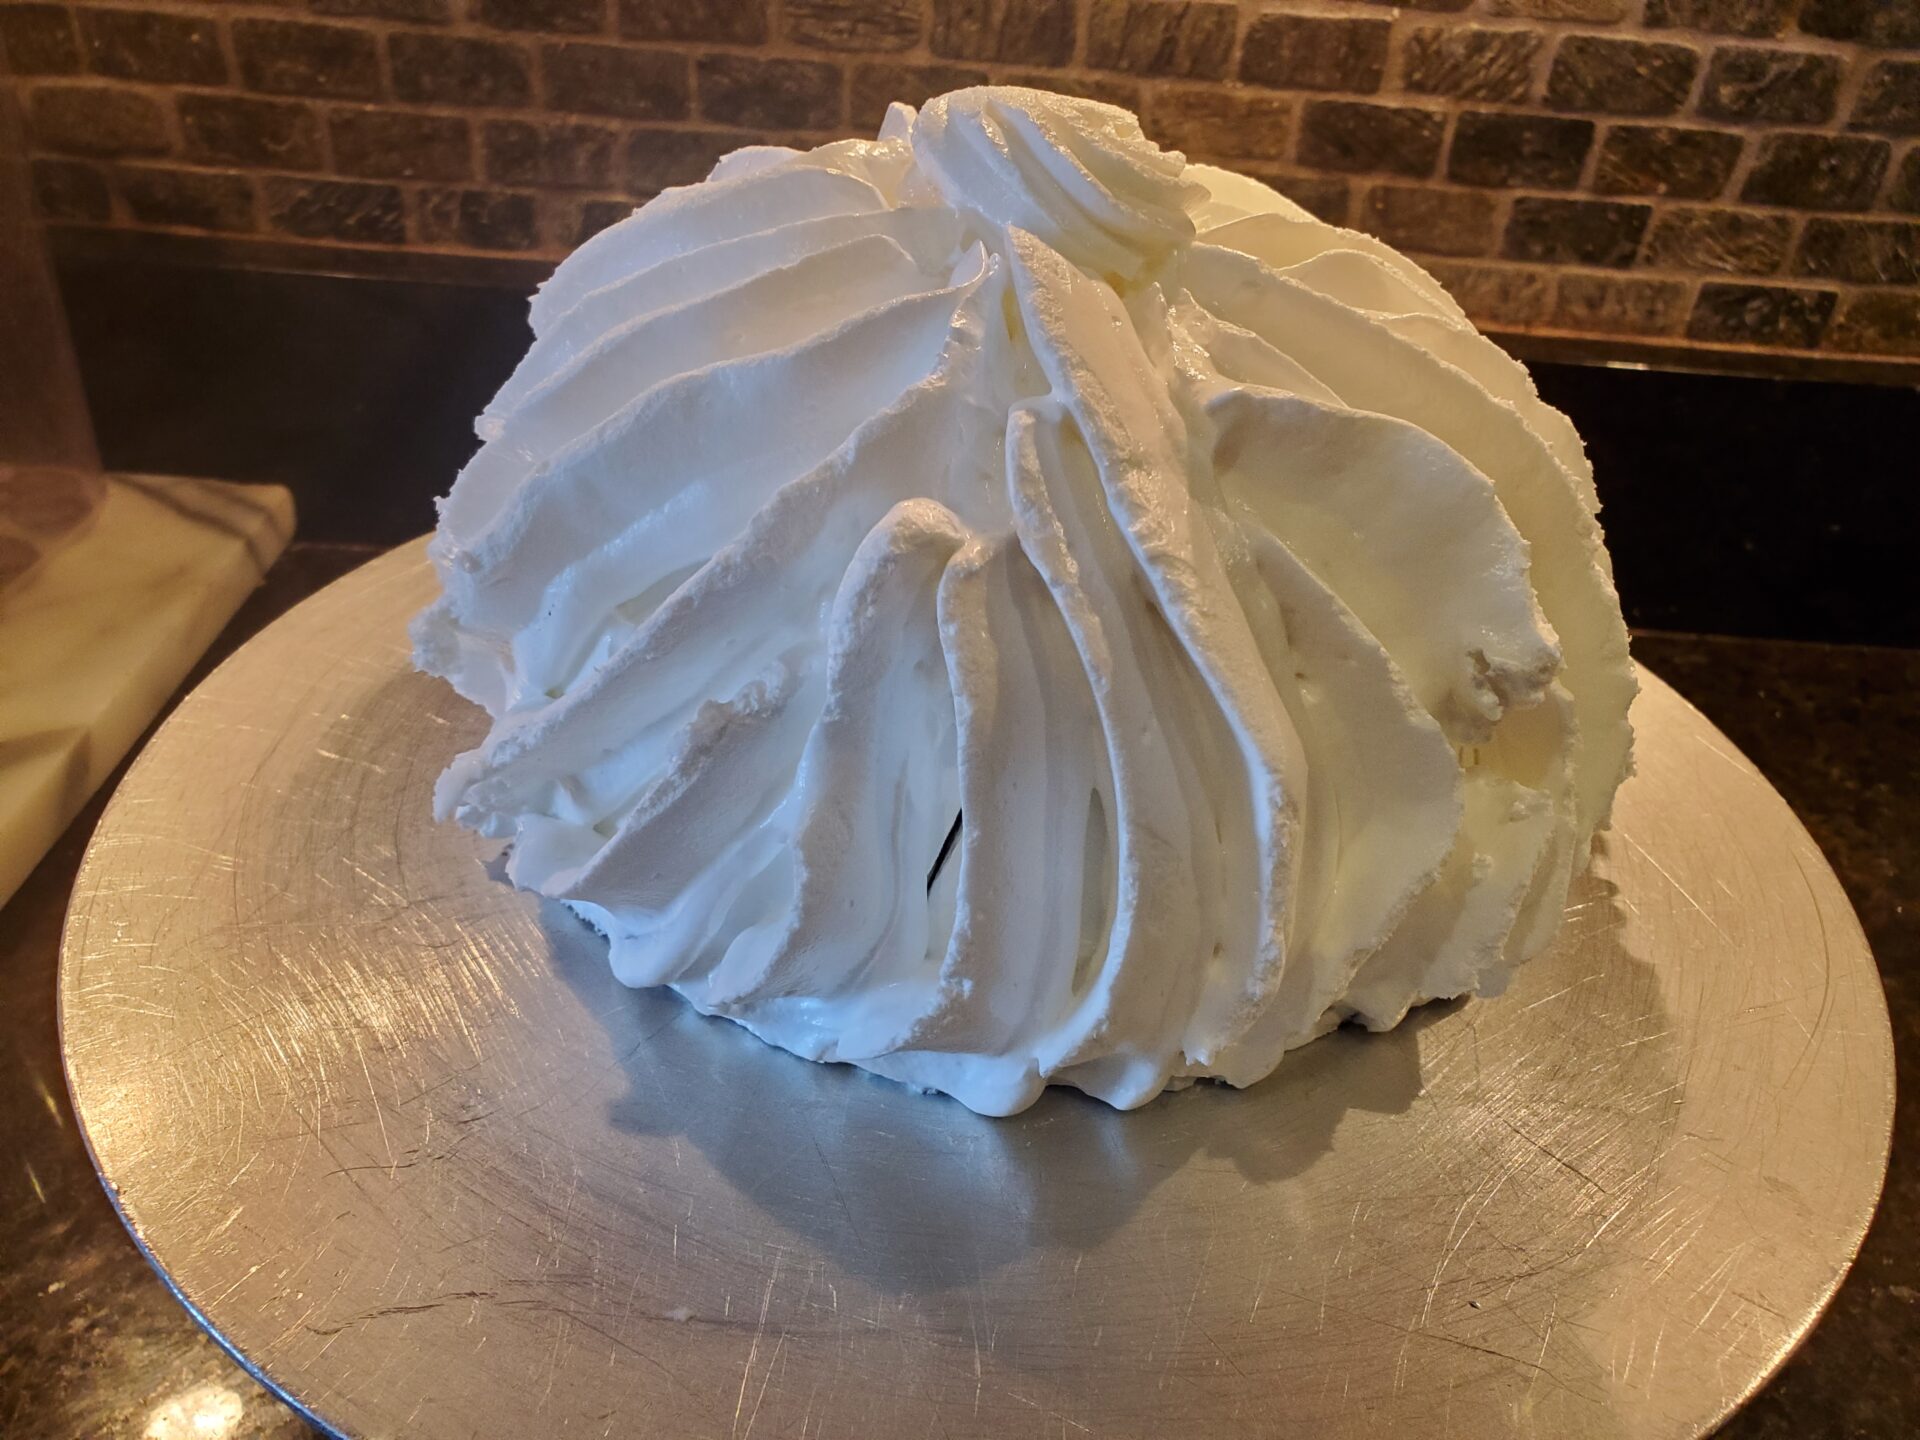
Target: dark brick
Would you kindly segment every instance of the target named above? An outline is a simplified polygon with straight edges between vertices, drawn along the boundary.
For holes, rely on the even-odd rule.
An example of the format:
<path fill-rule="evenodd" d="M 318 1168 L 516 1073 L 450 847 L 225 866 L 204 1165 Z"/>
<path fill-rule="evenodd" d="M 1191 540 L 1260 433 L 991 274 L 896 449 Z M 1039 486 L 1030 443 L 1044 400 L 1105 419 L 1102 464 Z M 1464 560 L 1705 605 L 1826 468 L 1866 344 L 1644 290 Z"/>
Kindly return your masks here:
<path fill-rule="evenodd" d="M 1437 111 L 1372 104 L 1358 101 L 1314 100 L 1305 106 L 1298 145 L 1299 162 L 1319 168 L 1351 172 L 1378 172 L 1415 177 L 1431 176 L 1439 160 L 1445 116 Z"/>
<path fill-rule="evenodd" d="M 536 246 L 563 256 L 604 230 L 634 214 L 637 207 L 632 199 L 583 199 L 577 196 L 549 193 L 535 197 L 540 238 Z"/>
<path fill-rule="evenodd" d="M 20 76 L 76 73 L 81 67 L 81 52 L 68 11 L 61 6 L 36 4 L 10 4 L 0 6 L 0 50 L 11 73 Z"/>
<path fill-rule="evenodd" d="M 685 41 L 756 45 L 769 38 L 767 0 L 619 0 L 619 32 L 628 38 L 655 41 Z"/>
<path fill-rule="evenodd" d="M 1532 269 L 1477 265 L 1435 260 L 1425 266 L 1477 324 L 1498 329 L 1523 329 L 1539 324 L 1547 314 L 1553 284 L 1549 272 Z"/>
<path fill-rule="evenodd" d="M 319 239 L 371 244 L 400 245 L 406 241 L 403 198 L 396 186 L 337 180 L 266 177 L 263 186 L 268 225 L 273 230 L 302 239 Z"/>
<path fill-rule="evenodd" d="M 1650 206 L 1594 201 L 1520 197 L 1514 201 L 1501 252 L 1506 258 L 1544 263 L 1620 267 L 1631 264 L 1652 214 Z"/>
<path fill-rule="evenodd" d="M 1920 284 L 1920 224 L 1815 218 L 1808 221 L 1792 271 L 1798 276 L 1833 279 L 1868 284 Z"/>
<path fill-rule="evenodd" d="M 248 179 L 242 175 L 205 171 L 124 167 L 115 171 L 115 184 L 133 217 L 140 223 L 227 232 L 245 232 L 254 229 L 252 187 Z"/>
<path fill-rule="evenodd" d="M 689 114 L 690 86 L 687 62 L 683 56 L 599 44 L 565 43 L 544 46 L 541 53 L 545 103 L 553 109 L 638 119 L 669 120 L 685 118 Z"/>
<path fill-rule="evenodd" d="M 527 194 L 465 189 L 461 190 L 426 190 L 420 195 L 418 215 L 421 239 L 432 244 L 455 244 L 469 248 L 500 251 L 524 251 L 537 247 L 535 198 Z"/>
<path fill-rule="evenodd" d="M 350 18 L 374 18 L 428 24 L 446 23 L 450 17 L 449 0 L 308 0 L 308 8 L 316 14 Z"/>
<path fill-rule="evenodd" d="M 1756 38 L 1774 37 L 1782 33 L 1794 9 L 1794 0 L 1648 0 L 1644 22 L 1648 28 L 1674 27 Z"/>
<path fill-rule="evenodd" d="M 1215 87 L 1163 89 L 1151 99 L 1146 117 L 1146 132 L 1162 145 L 1185 152 L 1191 158 L 1247 158 L 1276 160 L 1286 158 L 1292 118 L 1292 102 L 1275 97 L 1237 92 Z"/>
<path fill-rule="evenodd" d="M 348 175 L 380 179 L 462 180 L 471 175 L 471 142 L 467 121 L 462 118 L 383 110 L 349 110 L 332 115 L 330 127 L 336 170 Z"/>
<path fill-rule="evenodd" d="M 914 48 L 920 40 L 922 10 L 919 0 L 785 0 L 783 26 L 788 39 L 804 44 L 827 49 L 882 52 Z"/>
<path fill-rule="evenodd" d="M 527 51 L 518 45 L 474 38 L 397 32 L 388 39 L 394 97 L 404 101 L 478 107 L 493 106 L 520 107 L 532 99 L 532 61 Z"/>
<path fill-rule="evenodd" d="M 1698 104 L 1699 113 L 1712 118 L 1797 123 L 1821 123 L 1833 118 L 1842 71 L 1839 58 L 1829 55 L 1725 46 L 1714 52 Z"/>
<path fill-rule="evenodd" d="M 1258 179 L 1322 220 L 1339 225 L 1345 224 L 1349 208 L 1349 183 L 1345 180 L 1334 176 L 1302 175 L 1288 172 L 1270 171 L 1260 166 L 1249 166 L 1245 172 L 1253 178 Z"/>
<path fill-rule="evenodd" d="M 1803 0 L 1797 24 L 1803 32 L 1833 39 L 1857 41 L 1876 46 L 1920 47 L 1920 0 Z"/>
<path fill-rule="evenodd" d="M 700 111 L 705 119 L 757 129 L 829 129 L 841 125 L 841 71 L 830 63 L 718 54 L 700 57 L 697 67 Z"/>
<path fill-rule="evenodd" d="M 1890 147 L 1885 140 L 1796 134 L 1764 136 L 1757 161 L 1743 185 L 1741 197 L 1746 202 L 1828 210 L 1859 210 L 1869 206 L 1889 163 Z"/>
<path fill-rule="evenodd" d="M 1920 213 L 1920 145 L 1907 153 L 1891 187 L 1887 204 L 1894 210 L 1910 213 Z"/>
<path fill-rule="evenodd" d="M 1358 227 L 1395 246 L 1421 253 L 1454 256 L 1484 256 L 1492 250 L 1496 237 L 1496 198 L 1482 192 L 1381 185 L 1370 188 L 1361 205 Z"/>
<path fill-rule="evenodd" d="M 745 142 L 745 137 L 713 132 L 639 130 L 630 135 L 624 157 L 624 187 L 637 196 L 650 196 L 670 187 L 692 184 L 704 179 L 719 159 Z"/>
<path fill-rule="evenodd" d="M 1542 37 L 1527 31 L 1432 26 L 1415 28 L 1407 35 L 1404 47 L 1405 87 L 1410 91 L 1474 100 L 1512 103 L 1525 101 Z"/>
<path fill-rule="evenodd" d="M 1499 16 L 1561 21 L 1575 21 L 1599 24 L 1611 24 L 1620 22 L 1628 12 L 1629 0 L 1490 0 L 1490 13 Z"/>
<path fill-rule="evenodd" d="M 518 120 L 488 120 L 483 127 L 482 138 L 486 176 L 491 181 L 503 184 L 605 189 L 613 183 L 615 148 L 619 137 L 615 131 L 604 126 L 575 122 L 530 122 Z"/>
<path fill-rule="evenodd" d="M 38 212 L 47 219 L 65 221 L 106 222 L 111 216 L 110 194 L 105 179 L 94 165 L 78 161 L 41 159 L 32 163 L 32 179 Z"/>
<path fill-rule="evenodd" d="M 1582 333 L 1665 334 L 1675 330 L 1686 313 L 1688 286 L 1679 281 L 1571 274 L 1559 278 L 1550 324 L 1553 328 Z"/>
<path fill-rule="evenodd" d="M 582 208 L 589 202 L 577 195 L 549 192 L 535 196 L 536 224 L 540 249 L 570 250 L 581 241 L 577 238 L 582 227 Z M 602 202 L 618 208 L 624 213 L 633 207 L 618 201 Z"/>
<path fill-rule="evenodd" d="M 588 200 L 581 203 L 567 243 L 580 245 L 602 230 L 626 218 L 632 213 L 633 207 L 629 201 Z"/>
<path fill-rule="evenodd" d="M 558 34 L 595 34 L 605 30 L 605 0 L 470 0 L 469 16 L 478 23 L 495 29 Z"/>
<path fill-rule="evenodd" d="M 940 64 L 923 65 L 889 62 L 856 65 L 850 80 L 850 125 L 869 134 L 877 130 L 890 103 L 897 101 L 917 106 L 934 97 L 954 89 L 986 84 L 986 71 Z"/>
<path fill-rule="evenodd" d="M 1850 353 L 1884 355 L 1920 355 L 1920 293 L 1909 291 L 1877 291 L 1862 293 L 1852 297 L 1839 321 L 1832 326 L 1826 338 L 1827 348 Z"/>
<path fill-rule="evenodd" d="M 1716 343 L 1811 348 L 1817 345 L 1835 307 L 1835 292 L 1708 282 L 1702 285 L 1686 330 L 1691 339 Z"/>
<path fill-rule="evenodd" d="M 1777 272 L 1787 257 L 1794 222 L 1786 216 L 1730 210 L 1681 209 L 1663 212 L 1657 219 L 1643 251 L 1643 262 L 1650 267 L 1763 276 Z"/>
<path fill-rule="evenodd" d="M 174 97 L 188 156 L 197 160 L 265 166 L 295 170 L 315 170 L 323 167 L 320 124 L 311 109 L 304 104 L 239 96 L 183 93 Z"/>
<path fill-rule="evenodd" d="M 244 83 L 249 88 L 265 92 L 356 99 L 376 99 L 381 92 L 376 38 L 369 32 L 335 25 L 276 20 L 240 19 L 232 23 L 231 31 Z"/>
<path fill-rule="evenodd" d="M 1733 133 L 1662 126 L 1625 126 L 1614 126 L 1603 141 L 1592 186 L 1594 193 L 1613 195 L 1657 195 L 1707 200 L 1719 195 L 1731 177 L 1741 151 L 1742 137 Z"/>
<path fill-rule="evenodd" d="M 89 55 L 91 69 L 102 75 L 160 83 L 221 84 L 227 80 L 226 60 L 220 48 L 218 29 L 213 21 L 194 17 L 139 11 L 85 9 L 78 12 L 81 34 Z"/>
<path fill-rule="evenodd" d="M 1140 86 L 1135 82 L 1107 76 L 1080 76 L 1049 72 L 1007 74 L 1001 77 L 998 83 L 1020 86 L 1114 105 L 1138 113 L 1142 106 Z"/>
<path fill-rule="evenodd" d="M 42 86 L 32 92 L 29 102 L 29 125 L 36 142 L 50 150 L 96 156 L 131 156 L 164 154 L 170 147 L 165 112 L 157 101 L 137 92 L 101 85 Z"/>
<path fill-rule="evenodd" d="M 1258 16 L 1250 26 L 1243 42 L 1239 76 L 1243 81 L 1283 88 L 1373 93 L 1379 89 L 1385 70 L 1391 22 L 1384 19 L 1313 16 L 1283 13 Z"/>
<path fill-rule="evenodd" d="M 1073 0 L 932 0 L 931 52 L 940 57 L 956 59 L 1000 61 L 1042 66 L 1063 66 L 1071 61 L 1074 49 L 1075 21 Z"/>
<path fill-rule="evenodd" d="M 1627 115 L 1663 115 L 1675 113 L 1686 99 L 1698 67 L 1698 56 L 1692 49 L 1674 44 L 1641 42 L 1590 36 L 1572 36 L 1562 41 L 1556 53 L 1546 89 L 1546 102 L 1557 109 Z"/>
<path fill-rule="evenodd" d="M 1881 60 L 1869 71 L 1864 87 L 1855 105 L 1850 125 L 1856 129 L 1869 129 L 1894 134 L 1920 133 L 1920 60 Z"/>
<path fill-rule="evenodd" d="M 1577 183 L 1596 130 L 1592 121 L 1466 110 L 1458 117 L 1446 172 L 1453 181 L 1474 185 L 1567 188 Z"/>
<path fill-rule="evenodd" d="M 1236 29 L 1236 9 L 1231 3 L 1214 3 L 1210 0 L 1093 0 L 1087 40 L 1087 63 L 1096 67 L 1146 75 L 1217 79 L 1226 75 Z"/>

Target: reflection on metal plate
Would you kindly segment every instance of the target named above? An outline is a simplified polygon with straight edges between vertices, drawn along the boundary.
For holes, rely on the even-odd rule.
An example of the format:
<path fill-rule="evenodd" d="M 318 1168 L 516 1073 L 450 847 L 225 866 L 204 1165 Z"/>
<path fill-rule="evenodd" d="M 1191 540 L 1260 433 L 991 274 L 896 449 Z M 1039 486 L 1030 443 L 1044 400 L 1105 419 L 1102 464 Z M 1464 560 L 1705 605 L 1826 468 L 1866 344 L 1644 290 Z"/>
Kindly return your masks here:
<path fill-rule="evenodd" d="M 65 939 L 62 1002 L 70 1081 L 96 1159 L 130 1227 L 182 1296 L 252 1368 L 326 1425 L 351 1436 L 1000 1437 L 1239 1435 L 1683 1436 L 1705 1432 L 1773 1371 L 1819 1313 L 1857 1249 L 1883 1178 L 1893 1097 L 1889 1027 L 1871 957 L 1836 880 L 1784 803 L 1703 719 L 1651 676 L 1638 708 L 1641 765 L 1558 943 L 1497 1000 L 1429 1008 L 1389 1036 L 1336 1032 L 1245 1093 L 1202 1086 L 1126 1115 L 1060 1091 L 1014 1120 L 991 1120 L 848 1069 L 800 1063 L 661 994 L 623 990 L 581 925 L 503 884 L 487 844 L 430 819 L 429 786 L 448 758 L 481 734 L 480 716 L 408 666 L 403 622 L 432 590 L 420 549 L 408 546 L 320 594 L 243 650 L 182 707 L 122 785 L 85 863 Z"/>

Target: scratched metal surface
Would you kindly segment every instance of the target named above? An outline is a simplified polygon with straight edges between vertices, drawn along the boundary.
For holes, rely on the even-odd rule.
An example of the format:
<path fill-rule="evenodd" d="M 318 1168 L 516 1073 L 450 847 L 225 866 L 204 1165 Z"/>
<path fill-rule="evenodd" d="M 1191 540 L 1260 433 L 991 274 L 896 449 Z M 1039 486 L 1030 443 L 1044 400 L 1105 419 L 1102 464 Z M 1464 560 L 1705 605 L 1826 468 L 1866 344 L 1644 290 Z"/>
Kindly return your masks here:
<path fill-rule="evenodd" d="M 1432 1008 L 1387 1037 L 1334 1034 L 1246 1093 L 1201 1087 L 1125 1115 L 1059 1092 L 1017 1119 L 993 1121 L 846 1070 L 801 1064 L 663 997 L 617 986 L 592 935 L 499 882 L 485 843 L 430 821 L 430 782 L 480 725 L 444 687 L 409 673 L 402 624 L 431 588 L 418 548 L 408 546 L 321 593 L 244 649 L 184 704 L 123 784 L 87 857 L 65 936 L 62 1009 L 70 1084 L 95 1157 L 132 1231 L 186 1300 L 264 1379 L 347 1436 L 1002 1437 L 1232 1435 L 1682 1436 L 1704 1433 L 1768 1376 L 1816 1317 L 1855 1253 L 1883 1177 L 1893 1097 L 1889 1024 L 1870 955 L 1835 878 L 1785 804 L 1704 720 L 1652 676 L 1640 705 L 1641 773 L 1621 795 L 1617 828 L 1574 899 L 1564 939 L 1497 1001 Z"/>

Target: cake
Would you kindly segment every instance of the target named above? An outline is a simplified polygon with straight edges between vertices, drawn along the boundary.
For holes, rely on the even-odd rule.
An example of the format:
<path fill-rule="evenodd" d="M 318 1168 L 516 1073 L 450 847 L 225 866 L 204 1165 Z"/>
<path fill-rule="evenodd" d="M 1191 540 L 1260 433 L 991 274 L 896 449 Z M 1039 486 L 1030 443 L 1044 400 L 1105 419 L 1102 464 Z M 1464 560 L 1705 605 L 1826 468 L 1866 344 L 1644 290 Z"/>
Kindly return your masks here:
<path fill-rule="evenodd" d="M 575 251 L 532 299 L 533 345 L 476 424 L 482 444 L 444 499 L 430 547 L 442 594 L 414 623 L 416 663 L 489 713 L 485 741 L 450 765 L 435 791 L 440 816 L 510 844 L 507 875 L 603 931 L 620 981 L 662 987 L 808 1060 L 846 1063 L 1000 1116 L 1062 1083 L 1126 1109 L 1203 1077 L 1242 1087 L 1343 1021 L 1382 1030 L 1433 998 L 1493 994 L 1558 932 L 1566 893 L 1630 768 L 1633 667 L 1580 438 L 1430 275 L 1373 238 L 1321 222 L 1264 185 L 1156 147 L 1125 110 L 1037 91 L 989 86 L 891 110 L 876 140 L 734 151 L 701 183 L 665 192 Z"/>

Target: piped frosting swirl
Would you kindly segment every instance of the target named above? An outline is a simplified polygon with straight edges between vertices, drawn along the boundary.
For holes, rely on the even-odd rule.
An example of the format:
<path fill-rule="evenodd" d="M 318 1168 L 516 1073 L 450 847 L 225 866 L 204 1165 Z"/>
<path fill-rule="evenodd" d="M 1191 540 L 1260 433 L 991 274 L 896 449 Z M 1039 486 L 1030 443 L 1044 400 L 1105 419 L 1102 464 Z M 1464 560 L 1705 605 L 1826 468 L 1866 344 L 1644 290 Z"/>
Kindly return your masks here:
<path fill-rule="evenodd" d="M 1002 1115 L 1062 1082 L 1126 1108 L 1199 1076 L 1245 1085 L 1343 1019 L 1387 1028 L 1428 998 L 1491 992 L 1556 934 L 1566 890 L 1630 765 L 1633 674 L 1587 463 L 1575 430 L 1427 274 L 1377 241 L 1318 221 L 1264 186 L 1156 148 L 1124 110 L 1033 91 L 987 87 L 892 111 L 876 141 L 736 151 L 704 183 L 668 192 L 575 252 L 533 300 L 534 345 L 476 425 L 484 443 L 446 498 L 431 549 L 444 594 L 415 624 L 416 659 L 494 717 L 485 742 L 451 766 L 436 792 L 441 814 L 512 844 L 508 874 L 600 927 L 627 984 L 661 985 L 810 1060 L 845 1061 Z"/>

